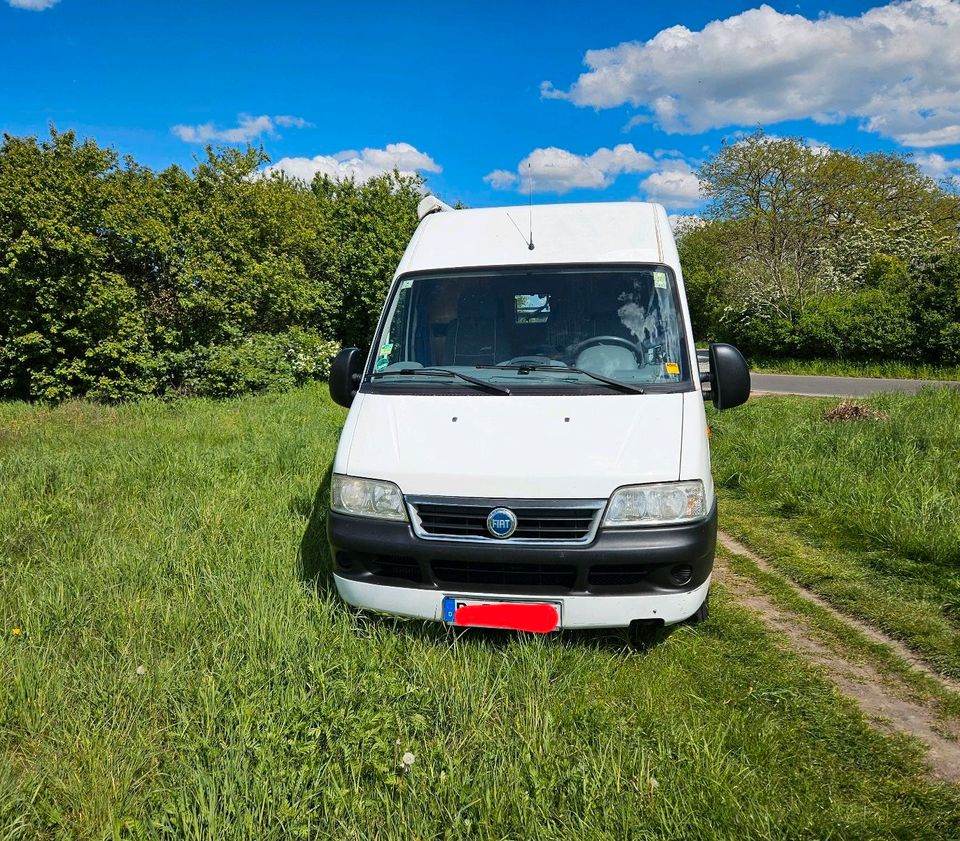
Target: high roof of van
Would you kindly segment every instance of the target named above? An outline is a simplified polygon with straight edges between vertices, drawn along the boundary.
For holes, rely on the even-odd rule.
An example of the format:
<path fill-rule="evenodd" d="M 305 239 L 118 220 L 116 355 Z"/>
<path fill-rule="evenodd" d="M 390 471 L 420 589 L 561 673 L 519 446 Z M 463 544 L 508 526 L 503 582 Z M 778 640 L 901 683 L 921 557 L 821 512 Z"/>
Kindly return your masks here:
<path fill-rule="evenodd" d="M 411 241 L 397 270 L 397 274 L 424 270 L 512 265 L 607 263 L 664 263 L 679 270 L 677 252 L 665 210 L 661 205 L 641 202 L 613 202 L 532 205 L 532 251 L 528 246 L 531 209 L 527 206 L 450 210 L 431 213 L 422 220 Z"/>

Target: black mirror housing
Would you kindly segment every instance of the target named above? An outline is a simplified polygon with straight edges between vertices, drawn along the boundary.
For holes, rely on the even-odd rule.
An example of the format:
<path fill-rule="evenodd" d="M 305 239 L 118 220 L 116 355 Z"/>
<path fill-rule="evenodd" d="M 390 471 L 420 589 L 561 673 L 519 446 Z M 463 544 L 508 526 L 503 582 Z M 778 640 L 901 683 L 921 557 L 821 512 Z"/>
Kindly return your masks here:
<path fill-rule="evenodd" d="M 712 402 L 718 410 L 733 408 L 746 402 L 749 397 L 751 389 L 751 381 L 749 369 L 743 356 L 736 347 L 728 344 L 715 343 L 710 345 L 710 377 Z"/>
<path fill-rule="evenodd" d="M 355 347 L 349 347 L 341 350 L 332 361 L 328 382 L 330 393 L 333 400 L 340 405 L 349 408 L 355 397 L 361 381 L 364 359 L 361 351 Z"/>

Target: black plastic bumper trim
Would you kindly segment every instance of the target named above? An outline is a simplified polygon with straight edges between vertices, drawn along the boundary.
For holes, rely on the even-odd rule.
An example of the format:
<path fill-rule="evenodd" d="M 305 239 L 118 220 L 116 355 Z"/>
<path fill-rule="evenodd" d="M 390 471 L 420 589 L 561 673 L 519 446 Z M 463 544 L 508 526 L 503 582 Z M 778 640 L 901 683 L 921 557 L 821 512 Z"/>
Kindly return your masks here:
<path fill-rule="evenodd" d="M 717 509 L 715 503 L 707 517 L 694 523 L 660 527 L 621 529 L 600 529 L 591 543 L 579 546 L 513 544 L 508 540 L 491 544 L 418 538 L 408 523 L 359 518 L 334 512 L 328 513 L 328 533 L 337 575 L 363 582 L 444 591 L 460 589 L 509 594 L 607 594 L 678 593 L 694 590 L 706 581 L 712 570 L 716 543 Z M 450 579 L 459 573 L 462 580 Z"/>

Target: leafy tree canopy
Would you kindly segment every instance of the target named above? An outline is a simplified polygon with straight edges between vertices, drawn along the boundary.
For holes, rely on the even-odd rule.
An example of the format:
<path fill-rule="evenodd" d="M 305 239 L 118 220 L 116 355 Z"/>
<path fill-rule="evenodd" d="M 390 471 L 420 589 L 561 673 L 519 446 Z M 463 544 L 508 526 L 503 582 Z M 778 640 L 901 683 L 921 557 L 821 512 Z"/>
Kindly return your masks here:
<path fill-rule="evenodd" d="M 318 179 L 312 184 L 260 172 L 267 158 L 262 149 L 209 148 L 190 173 L 175 166 L 158 173 L 67 132 L 51 129 L 48 139 L 4 137 L 0 150 L 0 397 L 56 399 L 80 395 L 116 400 L 161 392 L 227 393 L 299 381 L 321 373 L 333 349 L 341 343 L 368 344 L 391 275 L 414 228 L 424 181 L 392 172 L 363 183 Z M 264 376 L 223 376 L 228 361 L 240 369 L 265 368 Z"/>

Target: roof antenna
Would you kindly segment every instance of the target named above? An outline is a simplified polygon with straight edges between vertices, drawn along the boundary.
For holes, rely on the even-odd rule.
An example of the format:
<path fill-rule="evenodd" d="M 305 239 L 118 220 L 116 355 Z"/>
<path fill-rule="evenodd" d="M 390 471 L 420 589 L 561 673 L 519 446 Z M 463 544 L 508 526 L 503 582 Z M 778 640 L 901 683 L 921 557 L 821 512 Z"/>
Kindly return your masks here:
<path fill-rule="evenodd" d="M 528 183 L 529 205 L 529 233 L 528 250 L 534 250 L 535 246 L 534 245 L 532 233 L 532 202 L 533 180 L 531 164 L 528 160 Z"/>
<path fill-rule="evenodd" d="M 529 236 L 523 234 L 522 230 L 518 224 L 509 213 L 506 214 L 526 244 L 529 250 L 534 250 L 534 246 L 532 234 L 532 173 L 528 178 L 529 206 Z M 528 172 L 530 169 L 530 165 L 528 162 Z"/>

